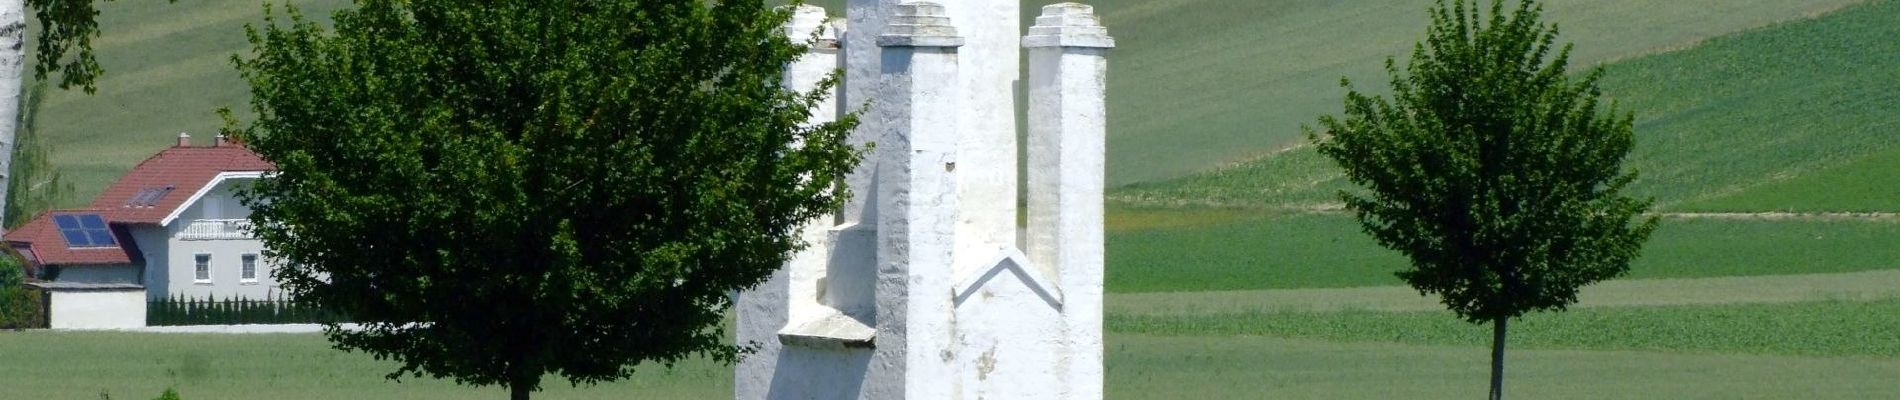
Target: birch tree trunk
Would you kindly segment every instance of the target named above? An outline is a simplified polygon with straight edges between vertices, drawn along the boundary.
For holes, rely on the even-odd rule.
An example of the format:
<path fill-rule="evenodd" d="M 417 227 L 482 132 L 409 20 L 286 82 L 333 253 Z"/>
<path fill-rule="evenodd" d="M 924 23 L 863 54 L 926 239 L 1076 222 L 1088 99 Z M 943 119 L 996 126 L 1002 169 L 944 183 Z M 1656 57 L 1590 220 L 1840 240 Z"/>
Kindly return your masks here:
<path fill-rule="evenodd" d="M 18 127 L 23 73 L 26 50 L 24 36 L 26 32 L 25 0 L 0 0 L 0 210 L 5 210 L 11 176 L 11 169 L 16 131 Z M 4 234 L 4 227 L 7 221 L 0 221 L 0 234 Z"/>

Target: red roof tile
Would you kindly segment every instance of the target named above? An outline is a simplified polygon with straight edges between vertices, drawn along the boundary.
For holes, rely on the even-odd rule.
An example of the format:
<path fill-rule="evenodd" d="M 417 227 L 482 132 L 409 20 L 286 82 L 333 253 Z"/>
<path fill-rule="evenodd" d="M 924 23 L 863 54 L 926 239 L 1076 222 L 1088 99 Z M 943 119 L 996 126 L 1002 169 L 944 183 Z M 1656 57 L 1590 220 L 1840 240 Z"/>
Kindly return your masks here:
<path fill-rule="evenodd" d="M 220 147 L 171 147 L 142 162 L 124 175 L 95 198 L 90 208 L 102 211 L 113 222 L 156 224 L 179 207 L 191 196 L 203 188 L 221 172 L 261 172 L 273 170 L 273 166 L 245 147 L 228 144 Z M 147 189 L 160 189 L 167 187 L 173 188 L 157 199 L 138 202 L 141 192 Z"/>
<path fill-rule="evenodd" d="M 52 220 L 55 215 L 102 214 L 99 210 L 60 210 L 40 214 L 21 227 L 5 234 L 5 241 L 27 245 L 21 249 L 39 265 L 118 264 L 126 264 L 135 259 L 142 258 L 136 245 L 126 231 L 124 226 L 108 222 L 118 246 L 74 248 L 69 247 Z"/>
<path fill-rule="evenodd" d="M 137 247 L 126 232 L 127 224 L 156 224 L 182 206 L 194 194 L 209 184 L 218 174 L 226 172 L 263 172 L 273 170 L 273 166 L 242 145 L 227 145 L 215 147 L 170 147 L 140 163 L 96 197 L 89 209 L 51 211 L 37 216 L 16 230 L 6 232 L 4 239 L 29 252 L 39 265 L 124 264 L 140 258 Z M 70 248 L 52 221 L 54 215 L 83 214 L 101 214 L 107 221 L 119 245 L 115 247 Z"/>

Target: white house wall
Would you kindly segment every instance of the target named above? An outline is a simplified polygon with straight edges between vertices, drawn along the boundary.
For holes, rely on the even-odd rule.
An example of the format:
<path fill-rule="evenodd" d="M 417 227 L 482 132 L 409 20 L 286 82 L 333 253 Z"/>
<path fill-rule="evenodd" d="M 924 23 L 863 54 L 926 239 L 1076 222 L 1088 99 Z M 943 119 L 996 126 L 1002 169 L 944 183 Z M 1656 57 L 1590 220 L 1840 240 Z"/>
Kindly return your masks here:
<path fill-rule="evenodd" d="M 166 228 L 149 225 L 134 225 L 128 231 L 133 240 L 140 245 L 145 271 L 142 275 L 143 280 L 142 284 L 147 288 L 147 294 L 150 299 L 158 299 L 168 297 L 172 282 L 177 281 L 165 267 L 169 261 L 169 241 L 172 233 Z M 186 284 L 191 283 L 187 279 Z"/>
<path fill-rule="evenodd" d="M 164 247 L 162 251 L 146 250 L 148 260 L 163 262 L 148 264 L 155 275 L 162 271 L 163 279 L 149 279 L 148 285 L 163 281 L 163 292 L 152 290 L 152 297 L 184 296 L 197 298 L 212 297 L 221 299 L 229 297 L 263 299 L 281 295 L 276 281 L 271 277 L 272 269 L 262 255 L 264 247 L 260 241 L 253 239 L 197 239 L 186 237 L 184 232 L 194 221 L 205 220 L 246 219 L 250 210 L 242 205 L 235 195 L 235 187 L 250 183 L 251 179 L 228 179 L 208 191 L 197 201 L 179 213 L 178 217 L 163 229 L 164 237 L 162 246 L 149 246 L 144 235 L 137 235 L 143 248 Z M 257 275 L 254 283 L 241 280 L 242 256 L 246 254 L 257 254 Z M 210 254 L 210 282 L 198 282 L 195 278 L 196 254 Z"/>

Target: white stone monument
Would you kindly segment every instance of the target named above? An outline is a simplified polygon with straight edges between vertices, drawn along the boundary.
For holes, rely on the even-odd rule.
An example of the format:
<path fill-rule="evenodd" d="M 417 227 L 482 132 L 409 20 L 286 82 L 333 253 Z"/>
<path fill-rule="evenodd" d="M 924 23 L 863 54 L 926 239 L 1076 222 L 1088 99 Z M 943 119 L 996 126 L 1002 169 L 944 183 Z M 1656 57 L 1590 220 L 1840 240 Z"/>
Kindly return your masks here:
<path fill-rule="evenodd" d="M 829 21 L 823 8 L 800 6 L 785 31 L 793 40 L 817 39 L 810 53 L 787 68 L 786 86 L 806 92 L 834 70 L 845 70 L 843 93 L 814 113 L 814 123 L 834 120 L 840 111 L 860 109 L 860 126 L 851 140 L 876 147 L 846 180 L 854 194 L 837 216 L 809 223 L 802 234 L 809 245 L 767 282 L 738 296 L 738 342 L 756 349 L 737 365 L 737 399 L 1101 399 L 1103 382 L 1102 343 L 1104 102 L 1105 52 L 1114 45 L 1087 5 L 1068 3 L 1046 6 L 1027 36 L 1019 36 L 1018 0 L 961 0 L 946 4 L 884 0 L 849 0 L 846 21 Z M 1018 144 L 1015 91 L 1024 48 L 1028 52 L 1027 226 L 1018 227 Z"/>

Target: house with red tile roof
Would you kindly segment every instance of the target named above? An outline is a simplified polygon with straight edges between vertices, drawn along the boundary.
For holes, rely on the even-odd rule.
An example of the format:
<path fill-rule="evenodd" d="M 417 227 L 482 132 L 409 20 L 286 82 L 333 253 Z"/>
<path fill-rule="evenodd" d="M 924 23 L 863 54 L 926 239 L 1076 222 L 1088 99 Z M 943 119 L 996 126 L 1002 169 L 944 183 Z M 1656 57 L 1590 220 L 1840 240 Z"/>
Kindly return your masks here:
<path fill-rule="evenodd" d="M 189 135 L 181 134 L 177 144 L 155 154 L 128 171 L 84 208 L 48 211 L 37 216 L 18 229 L 5 233 L 4 240 L 28 260 L 29 268 L 50 292 L 61 288 L 98 291 L 102 288 L 141 289 L 145 300 L 174 296 L 263 299 L 278 294 L 269 266 L 262 258 L 262 244 L 249 234 L 249 210 L 235 195 L 274 167 L 252 151 L 221 136 L 211 146 L 191 146 Z M 142 325 L 143 303 L 138 311 Z"/>

